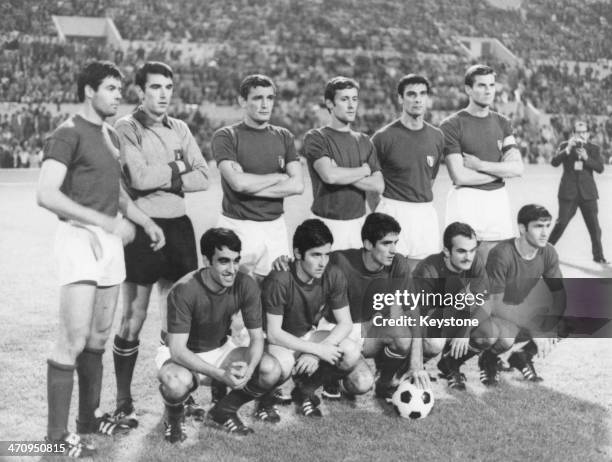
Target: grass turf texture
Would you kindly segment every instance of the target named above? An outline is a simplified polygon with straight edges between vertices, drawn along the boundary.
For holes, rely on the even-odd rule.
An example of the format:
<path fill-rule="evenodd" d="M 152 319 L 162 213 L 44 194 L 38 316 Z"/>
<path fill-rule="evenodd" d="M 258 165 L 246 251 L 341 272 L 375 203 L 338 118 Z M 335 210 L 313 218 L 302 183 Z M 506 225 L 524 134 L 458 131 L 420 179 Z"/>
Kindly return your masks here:
<path fill-rule="evenodd" d="M 246 405 L 240 413 L 257 433 L 245 438 L 232 437 L 188 419 L 188 440 L 176 446 L 163 442 L 162 406 L 158 393 L 153 360 L 158 345 L 159 317 L 154 297 L 141 338 L 141 346 L 132 387 L 141 426 L 126 436 L 114 438 L 94 437 L 100 452 L 95 460 L 150 461 L 208 460 L 221 461 L 274 460 L 310 461 L 315 460 L 364 460 L 491 461 L 612 461 L 612 373 L 612 340 L 571 338 L 560 343 L 545 361 L 536 360 L 536 367 L 546 381 L 539 385 L 524 383 L 517 371 L 503 374 L 501 387 L 488 391 L 479 383 L 475 358 L 464 367 L 468 380 L 466 393 L 448 392 L 442 379 L 433 385 L 436 405 L 428 418 L 417 422 L 398 419 L 390 408 L 375 401 L 371 392 L 356 403 L 323 403 L 324 419 L 312 421 L 296 415 L 293 405 L 281 408 L 282 423 L 272 427 L 252 420 L 253 405 Z M 46 430 L 46 358 L 54 340 L 57 324 L 58 291 L 53 268 L 52 247 L 56 218 L 35 205 L 35 171 L 0 171 L 0 273 L 3 283 L 0 295 L 0 440 L 42 440 Z M 591 262 L 588 234 L 580 216 L 575 217 L 557 246 L 565 277 L 612 277 L 612 271 Z M 508 182 L 514 214 L 526 202 L 537 201 L 557 214 L 556 192 L 561 171 L 548 166 L 528 166 L 523 178 Z M 214 225 L 220 209 L 221 187 L 216 172 L 210 191 L 188 195 L 188 209 L 198 236 L 208 227 Z M 612 191 L 612 177 L 607 173 L 597 179 L 600 191 L 600 217 L 605 249 L 612 258 L 612 215 L 608 213 Z M 311 196 L 309 183 L 303 196 L 288 199 L 286 205 L 289 233 L 308 215 Z M 114 410 L 115 383 L 110 341 L 104 359 L 103 410 Z M 444 200 L 451 183 L 443 170 L 435 185 L 435 205 L 443 225 Z M 202 386 L 196 393 L 197 400 L 208 408 L 209 390 Z M 69 427 L 73 429 L 78 387 L 75 382 Z M 121 301 L 113 325 L 117 329 L 121 310 Z M 426 366 L 435 375 L 435 359 Z"/>

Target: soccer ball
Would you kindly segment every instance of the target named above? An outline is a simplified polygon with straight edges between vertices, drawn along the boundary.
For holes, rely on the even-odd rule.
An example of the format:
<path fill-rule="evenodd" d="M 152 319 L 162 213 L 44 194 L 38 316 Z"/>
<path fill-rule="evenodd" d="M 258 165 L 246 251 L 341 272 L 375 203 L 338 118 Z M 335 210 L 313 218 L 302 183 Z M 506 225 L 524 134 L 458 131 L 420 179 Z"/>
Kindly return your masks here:
<path fill-rule="evenodd" d="M 434 397 L 431 390 L 423 390 L 415 386 L 409 381 L 403 381 L 398 387 L 392 396 L 392 405 L 400 417 L 410 419 L 421 419 L 426 417 L 430 412 L 434 404 Z"/>

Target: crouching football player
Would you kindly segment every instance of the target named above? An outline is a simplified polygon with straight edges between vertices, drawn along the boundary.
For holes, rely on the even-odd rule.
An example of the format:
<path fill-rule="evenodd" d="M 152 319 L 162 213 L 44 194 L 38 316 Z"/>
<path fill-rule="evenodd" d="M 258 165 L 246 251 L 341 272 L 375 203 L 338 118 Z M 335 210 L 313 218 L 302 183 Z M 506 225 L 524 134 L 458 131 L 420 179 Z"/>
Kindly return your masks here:
<path fill-rule="evenodd" d="M 491 365 L 489 348 L 497 341 L 498 329 L 491 319 L 487 300 L 488 283 L 484 261 L 477 251 L 478 243 L 474 229 L 466 223 L 454 222 L 447 226 L 443 235 L 443 251 L 429 256 L 419 263 L 413 273 L 417 293 L 421 293 L 427 297 L 421 307 L 421 315 L 440 322 L 441 327 L 429 324 L 426 330 L 426 337 L 423 341 L 423 353 L 425 361 L 443 353 L 437 366 L 451 389 L 465 390 L 465 376 L 460 370 L 462 364 L 472 357 L 479 355 L 480 380 L 485 385 L 495 385 L 498 381 L 497 363 Z M 455 325 L 445 326 L 447 321 L 454 321 Z"/>
<path fill-rule="evenodd" d="M 209 423 L 234 434 L 245 435 L 253 431 L 238 418 L 237 411 L 242 405 L 263 395 L 277 383 L 280 375 L 280 367 L 274 358 L 263 352 L 264 346 L 260 293 L 256 282 L 247 275 L 238 272 L 240 260 L 241 242 L 233 231 L 223 228 L 212 228 L 203 234 L 200 244 L 202 254 L 210 265 L 186 275 L 174 285 L 168 297 L 168 346 L 161 346 L 156 357 L 161 394 L 166 406 L 167 417 L 165 439 L 171 442 L 183 441 L 186 437 L 184 426 L 184 403 L 191 393 L 201 384 L 210 385 L 213 380 L 227 385 L 232 391 L 216 402 L 208 414 Z M 237 347 L 227 335 L 230 329 L 232 316 L 239 311 L 242 315 L 250 338 L 249 347 Z"/>
<path fill-rule="evenodd" d="M 376 311 L 373 309 L 374 295 L 379 294 L 391 293 L 411 287 L 410 268 L 405 257 L 395 251 L 401 229 L 399 223 L 391 216 L 380 213 L 373 213 L 367 216 L 361 231 L 363 245 L 362 249 L 347 249 L 335 251 L 330 254 L 330 264 L 339 267 L 346 277 L 348 288 L 348 298 L 352 323 L 352 328 L 348 338 L 359 344 L 362 355 L 366 358 L 374 358 L 377 375 L 375 390 L 377 397 L 389 401 L 397 385 L 397 372 L 407 361 L 410 378 L 420 387 L 425 388 L 429 387 L 429 377 L 423 368 L 420 336 L 415 336 L 412 328 L 380 326 L 381 316 L 374 320 Z M 352 374 L 359 390 L 368 389 L 374 385 L 374 375 L 365 361 L 361 358 Z M 341 391 L 341 383 L 330 376 L 325 381 L 323 396 L 328 399 L 340 399 L 344 390 L 346 398 L 350 398 L 356 393 L 348 387 Z M 318 326 L 323 329 L 335 329 L 334 321 L 327 313 Z M 392 318 L 400 316 L 401 307 L 391 306 L 390 310 Z M 277 258 L 275 269 L 287 262 Z"/>
<path fill-rule="evenodd" d="M 287 270 L 273 271 L 265 278 L 262 288 L 262 301 L 267 321 L 268 352 L 278 360 L 281 370 L 281 383 L 292 376 L 296 385 L 291 396 L 304 416 L 321 417 L 320 400 L 315 393 L 327 378 L 343 379 L 345 386 L 357 394 L 366 393 L 371 386 L 361 387 L 357 377 L 351 374 L 360 357 L 359 344 L 347 338 L 353 326 L 348 305 L 346 277 L 338 267 L 328 264 L 333 237 L 328 227 L 320 219 L 308 219 L 297 227 L 293 239 L 295 261 L 288 264 Z M 278 422 L 280 418 L 274 404 L 274 399 L 271 393 L 260 400 L 256 415 L 262 421 Z M 332 330 L 315 330 L 325 311 L 331 311 L 336 322 Z"/>
<path fill-rule="evenodd" d="M 522 207 L 518 213 L 519 237 L 503 241 L 493 248 L 489 254 L 486 266 L 490 284 L 493 319 L 499 330 L 499 337 L 491 351 L 497 355 L 509 350 L 515 342 L 529 340 L 526 344 L 509 356 L 508 361 L 509 365 L 519 370 L 526 380 L 536 382 L 542 380 L 536 373 L 533 363 L 534 356 L 545 357 L 563 333 L 562 317 L 566 306 L 566 296 L 556 250 L 548 241 L 551 230 L 552 217 L 548 210 L 541 205 L 529 204 Z M 552 295 L 552 306 L 534 306 L 541 304 L 526 300 L 540 279 L 544 280 Z"/>

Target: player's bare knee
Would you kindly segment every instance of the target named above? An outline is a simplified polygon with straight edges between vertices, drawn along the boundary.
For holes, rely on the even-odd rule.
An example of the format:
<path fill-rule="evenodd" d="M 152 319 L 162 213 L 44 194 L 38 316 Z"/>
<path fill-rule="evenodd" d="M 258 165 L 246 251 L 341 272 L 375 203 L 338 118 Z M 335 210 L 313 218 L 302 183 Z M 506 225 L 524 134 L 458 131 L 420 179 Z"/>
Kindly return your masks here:
<path fill-rule="evenodd" d="M 424 357 L 428 358 L 428 359 L 436 356 L 442 352 L 446 342 L 446 338 L 423 338 L 423 353 Z"/>
<path fill-rule="evenodd" d="M 193 386 L 193 375 L 189 370 L 173 364 L 167 364 L 158 372 L 158 378 L 161 383 L 162 394 L 168 399 L 177 399 L 189 393 Z"/>
<path fill-rule="evenodd" d="M 366 368 L 360 368 L 352 372 L 349 376 L 344 379 L 343 384 L 344 388 L 350 393 L 355 395 L 364 394 L 368 392 L 374 385 L 374 377 L 370 370 Z"/>
<path fill-rule="evenodd" d="M 264 353 L 261 360 L 259 364 L 259 380 L 261 383 L 261 385 L 268 386 L 272 386 L 278 382 L 281 376 L 281 367 L 279 363 L 273 356 Z"/>
<path fill-rule="evenodd" d="M 471 343 L 479 350 L 487 350 L 494 346 L 498 338 L 494 337 L 483 337 L 477 336 L 479 337 L 473 337 L 470 339 L 470 343 Z"/>
<path fill-rule="evenodd" d="M 491 348 L 494 353 L 499 354 L 500 354 L 507 351 L 513 346 L 515 339 L 514 337 L 508 338 L 500 337 L 502 338 L 497 339 L 497 340 Z"/>

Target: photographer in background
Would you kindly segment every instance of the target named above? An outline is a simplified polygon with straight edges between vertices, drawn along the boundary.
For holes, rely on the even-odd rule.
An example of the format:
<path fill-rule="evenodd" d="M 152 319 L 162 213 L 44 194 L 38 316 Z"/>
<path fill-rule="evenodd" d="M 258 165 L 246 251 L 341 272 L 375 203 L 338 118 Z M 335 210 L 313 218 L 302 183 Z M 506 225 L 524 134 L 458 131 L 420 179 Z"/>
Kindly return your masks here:
<path fill-rule="evenodd" d="M 561 143 L 556 154 L 551 160 L 551 164 L 555 167 L 563 164 L 563 173 L 558 193 L 559 205 L 558 218 L 549 239 L 550 244 L 555 245 L 562 235 L 566 227 L 575 214 L 579 207 L 591 238 L 593 258 L 596 263 L 608 264 L 603 255 L 601 239 L 601 230 L 598 220 L 598 192 L 593 176 L 593 170 L 601 174 L 604 168 L 599 146 L 589 142 L 589 134 L 587 123 L 578 119 L 574 124 L 574 131 L 569 140 Z"/>

